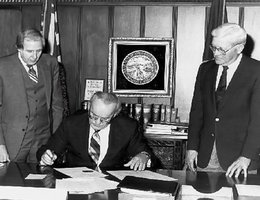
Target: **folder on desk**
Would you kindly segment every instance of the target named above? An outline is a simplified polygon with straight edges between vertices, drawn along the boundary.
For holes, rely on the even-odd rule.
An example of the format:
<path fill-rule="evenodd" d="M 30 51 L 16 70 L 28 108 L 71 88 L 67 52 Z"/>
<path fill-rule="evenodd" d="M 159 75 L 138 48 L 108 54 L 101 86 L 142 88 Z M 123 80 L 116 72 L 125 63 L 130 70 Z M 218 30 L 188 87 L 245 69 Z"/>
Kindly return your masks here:
<path fill-rule="evenodd" d="M 179 187 L 179 183 L 176 181 L 169 181 L 150 179 L 145 178 L 130 176 L 126 176 L 118 185 L 117 187 L 123 192 L 139 195 L 145 195 L 164 196 L 175 196 L 177 193 Z"/>

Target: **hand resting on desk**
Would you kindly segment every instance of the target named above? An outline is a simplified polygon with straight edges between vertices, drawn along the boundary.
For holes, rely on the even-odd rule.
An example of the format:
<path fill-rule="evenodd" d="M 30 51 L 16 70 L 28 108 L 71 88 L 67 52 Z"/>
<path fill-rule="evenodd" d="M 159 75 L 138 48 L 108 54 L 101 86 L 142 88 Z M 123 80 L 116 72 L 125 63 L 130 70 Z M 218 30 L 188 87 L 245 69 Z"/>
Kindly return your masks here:
<path fill-rule="evenodd" d="M 138 154 L 131 159 L 128 163 L 124 164 L 125 167 L 130 167 L 130 169 L 137 170 L 144 170 L 148 164 L 149 163 L 148 161 L 150 160 L 149 156 L 145 153 L 142 152 Z"/>

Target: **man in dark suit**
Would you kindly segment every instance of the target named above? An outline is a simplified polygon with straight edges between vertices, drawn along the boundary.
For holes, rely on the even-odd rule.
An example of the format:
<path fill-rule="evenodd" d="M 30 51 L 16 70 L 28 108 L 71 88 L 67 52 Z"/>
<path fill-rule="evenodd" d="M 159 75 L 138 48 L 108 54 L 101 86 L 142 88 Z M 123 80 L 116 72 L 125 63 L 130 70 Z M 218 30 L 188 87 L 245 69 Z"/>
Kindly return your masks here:
<path fill-rule="evenodd" d="M 55 160 L 67 150 L 66 159 L 66 166 L 84 166 L 99 170 L 118 169 L 125 167 L 129 167 L 135 170 L 144 170 L 150 159 L 150 150 L 146 144 L 143 135 L 138 130 L 138 122 L 131 118 L 124 116 L 118 115 L 121 109 L 121 104 L 118 98 L 115 94 L 111 93 L 97 92 L 92 97 L 90 101 L 90 106 L 89 113 L 84 113 L 73 115 L 64 120 L 53 136 L 49 139 L 48 143 L 39 149 L 37 153 L 37 157 L 41 165 L 53 165 Z M 99 149 L 94 154 L 99 154 L 97 158 L 93 157 L 92 143 L 96 133 L 98 133 L 99 140 L 93 149 Z"/>
<path fill-rule="evenodd" d="M 36 156 L 36 152 L 41 145 L 45 144 L 51 135 L 52 131 L 56 130 L 62 119 L 63 113 L 63 107 L 61 91 L 58 76 L 58 64 L 55 58 L 41 53 L 45 43 L 41 34 L 38 30 L 28 29 L 18 34 L 16 44 L 18 53 L 0 59 L 0 162 L 12 161 L 21 162 L 37 162 Z"/>
<path fill-rule="evenodd" d="M 240 173 L 244 173 L 245 178 L 247 175 L 247 170 L 253 170 L 259 167 L 260 137 L 260 62 L 241 54 L 245 44 L 247 35 L 244 29 L 236 24 L 230 23 L 226 23 L 213 30 L 211 34 L 213 36 L 211 48 L 214 55 L 214 59 L 201 64 L 197 75 L 193 99 L 191 108 L 186 161 L 187 167 L 194 172 L 197 165 L 198 170 L 211 171 L 226 171 L 226 176 L 232 176 L 233 174 L 237 177 Z"/>

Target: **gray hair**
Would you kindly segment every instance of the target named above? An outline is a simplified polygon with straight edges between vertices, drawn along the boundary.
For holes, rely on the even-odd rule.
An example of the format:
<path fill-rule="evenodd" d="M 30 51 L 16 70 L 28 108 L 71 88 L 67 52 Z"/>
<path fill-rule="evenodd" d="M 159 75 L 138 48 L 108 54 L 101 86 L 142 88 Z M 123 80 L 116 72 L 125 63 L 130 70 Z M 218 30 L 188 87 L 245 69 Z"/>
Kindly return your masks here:
<path fill-rule="evenodd" d="M 97 92 L 94 94 L 93 95 L 90 100 L 90 108 L 92 104 L 96 99 L 99 99 L 106 104 L 110 104 L 112 103 L 116 104 L 116 109 L 114 111 L 114 116 L 116 116 L 121 110 L 121 102 L 117 96 L 113 93 L 101 92 Z"/>
<path fill-rule="evenodd" d="M 45 44 L 45 40 L 42 35 L 41 32 L 35 29 L 27 29 L 23 31 L 18 34 L 16 40 L 16 45 L 17 49 L 23 49 L 24 47 L 24 41 L 26 40 L 37 41 L 41 41 L 44 48 Z"/>
<path fill-rule="evenodd" d="M 246 42 L 247 34 L 244 28 L 235 23 L 225 23 L 216 28 L 211 32 L 211 35 L 214 37 L 223 39 L 229 41 L 232 46 L 234 46 L 238 44 L 245 44 Z"/>

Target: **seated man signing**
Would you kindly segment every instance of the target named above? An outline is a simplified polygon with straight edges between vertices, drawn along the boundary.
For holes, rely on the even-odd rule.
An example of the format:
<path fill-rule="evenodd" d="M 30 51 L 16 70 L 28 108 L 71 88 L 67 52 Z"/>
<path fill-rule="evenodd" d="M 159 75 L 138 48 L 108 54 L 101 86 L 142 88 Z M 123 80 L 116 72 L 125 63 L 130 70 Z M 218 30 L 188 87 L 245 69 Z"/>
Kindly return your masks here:
<path fill-rule="evenodd" d="M 55 160 L 66 151 L 66 167 L 75 167 L 84 166 L 98 170 L 119 169 L 125 167 L 129 167 L 134 170 L 144 170 L 150 160 L 151 151 L 145 142 L 143 135 L 138 130 L 138 122 L 135 120 L 125 116 L 118 115 L 121 109 L 121 103 L 116 95 L 112 93 L 97 92 L 92 97 L 90 101 L 90 108 L 88 113 L 78 114 L 73 115 L 64 120 L 56 131 L 49 140 L 46 145 L 43 145 L 37 152 L 37 158 L 40 162 L 41 165 L 53 165 Z"/>

